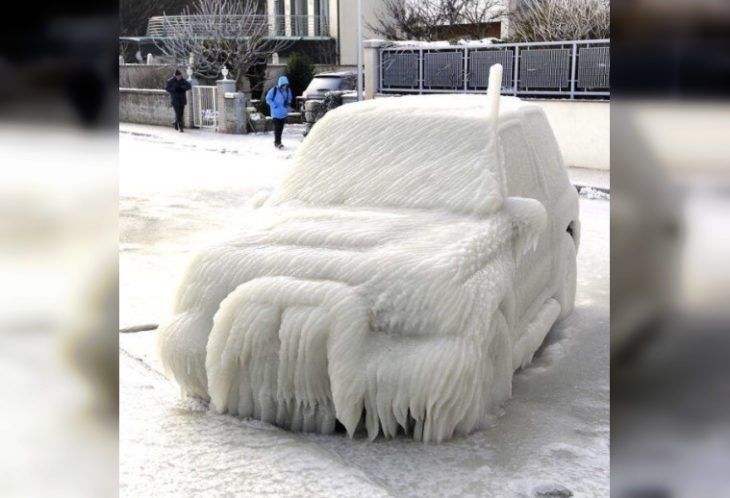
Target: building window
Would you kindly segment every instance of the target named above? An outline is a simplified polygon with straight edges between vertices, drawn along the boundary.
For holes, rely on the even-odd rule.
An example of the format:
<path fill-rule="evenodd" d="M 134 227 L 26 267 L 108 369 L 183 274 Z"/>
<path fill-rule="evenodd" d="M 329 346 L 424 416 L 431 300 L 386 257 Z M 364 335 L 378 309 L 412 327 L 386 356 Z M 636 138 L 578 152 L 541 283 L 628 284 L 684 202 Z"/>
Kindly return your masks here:
<path fill-rule="evenodd" d="M 274 0 L 274 20 L 273 18 L 274 34 L 277 36 L 285 36 L 285 11 L 284 0 Z"/>
<path fill-rule="evenodd" d="M 314 4 L 315 12 L 315 17 L 314 21 L 315 29 L 315 36 L 328 36 L 329 34 L 328 26 L 329 6 L 328 0 L 315 0 Z"/>

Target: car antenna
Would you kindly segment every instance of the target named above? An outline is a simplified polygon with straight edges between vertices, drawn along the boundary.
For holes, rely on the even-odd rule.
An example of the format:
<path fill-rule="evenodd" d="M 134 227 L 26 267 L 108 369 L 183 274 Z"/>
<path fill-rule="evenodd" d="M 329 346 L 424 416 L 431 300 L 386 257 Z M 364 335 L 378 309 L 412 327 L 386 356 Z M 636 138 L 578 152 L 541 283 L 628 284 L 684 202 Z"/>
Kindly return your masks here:
<path fill-rule="evenodd" d="M 502 64 L 495 64 L 490 67 L 487 92 L 489 111 L 489 117 L 491 121 L 493 129 L 496 134 L 499 109 L 503 68 Z"/>
<path fill-rule="evenodd" d="M 490 67 L 487 92 L 489 128 L 492 133 L 492 140 L 494 140 L 494 144 L 499 144 L 499 138 L 498 125 L 503 69 L 502 64 L 495 64 Z M 499 184 L 501 185 L 500 189 L 503 199 L 507 195 L 504 168 L 502 162 L 501 156 L 497 155 L 497 161 L 500 166 L 497 169 L 499 177 L 500 175 Z"/>

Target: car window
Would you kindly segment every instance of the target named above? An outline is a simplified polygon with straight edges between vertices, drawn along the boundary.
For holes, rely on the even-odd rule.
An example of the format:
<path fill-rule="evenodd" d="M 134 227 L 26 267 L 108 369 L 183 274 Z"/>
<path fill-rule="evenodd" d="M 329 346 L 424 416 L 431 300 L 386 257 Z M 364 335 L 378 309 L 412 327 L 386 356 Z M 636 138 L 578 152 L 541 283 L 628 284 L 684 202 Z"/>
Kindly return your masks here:
<path fill-rule="evenodd" d="M 337 77 L 315 77 L 308 86 L 306 91 L 309 93 L 323 93 L 328 91 L 339 90 L 340 88 L 341 78 Z"/>
<path fill-rule="evenodd" d="M 500 129 L 500 140 L 504 155 L 504 162 L 507 185 L 508 195 L 541 199 L 539 184 L 536 180 L 536 176 L 533 170 L 532 157 L 525 135 L 519 121 L 515 120 Z"/>
<path fill-rule="evenodd" d="M 551 195 L 560 195 L 570 182 L 564 165 L 562 156 L 553 132 L 544 113 L 538 109 L 526 113 L 524 121 L 525 130 L 537 161 Z"/>

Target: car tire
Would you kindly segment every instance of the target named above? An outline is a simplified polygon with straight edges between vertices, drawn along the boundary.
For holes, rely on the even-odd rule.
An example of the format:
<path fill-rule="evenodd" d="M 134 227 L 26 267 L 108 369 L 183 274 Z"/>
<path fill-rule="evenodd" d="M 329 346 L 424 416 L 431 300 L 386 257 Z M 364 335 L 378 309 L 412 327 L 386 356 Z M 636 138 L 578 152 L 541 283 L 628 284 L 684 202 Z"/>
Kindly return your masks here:
<path fill-rule="evenodd" d="M 561 311 L 558 320 L 562 320 L 572 313 L 574 308 L 577 283 L 577 264 L 576 257 L 577 253 L 575 243 L 573 238 L 568 232 L 563 235 L 561 251 L 563 260 L 562 265 L 563 269 L 561 281 L 556 297 L 561 307 Z"/>

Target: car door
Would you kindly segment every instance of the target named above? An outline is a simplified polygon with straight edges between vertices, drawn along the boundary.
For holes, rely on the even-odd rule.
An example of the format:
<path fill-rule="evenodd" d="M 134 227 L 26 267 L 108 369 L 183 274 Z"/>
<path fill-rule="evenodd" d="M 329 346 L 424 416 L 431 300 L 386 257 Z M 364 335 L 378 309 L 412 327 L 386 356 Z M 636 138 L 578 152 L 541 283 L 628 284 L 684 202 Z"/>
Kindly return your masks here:
<path fill-rule="evenodd" d="M 549 220 L 555 241 L 553 249 L 555 260 L 553 267 L 554 273 L 553 278 L 556 283 L 562 280 L 564 267 L 561 263 L 564 255 L 559 249 L 567 231 L 571 236 L 577 249 L 580 239 L 580 229 L 578 196 L 575 188 L 570 181 L 559 146 L 545 114 L 540 108 L 535 106 L 524 113 L 522 123 L 539 172 L 543 179 L 547 195 L 550 200 Z"/>
<path fill-rule="evenodd" d="M 520 119 L 516 118 L 500 126 L 500 138 L 504 156 L 508 195 L 536 199 L 544 206 L 548 214 L 548 227 L 541 235 L 535 250 L 530 250 L 521 257 L 516 269 L 514 290 L 516 323 L 514 324 L 519 335 L 543 304 L 549 293 L 548 288 L 552 278 L 553 256 L 551 251 L 554 236 L 552 228 L 551 211 L 551 200 L 547 193 L 544 179 L 537 165 L 534 151 L 527 139 L 524 127 Z"/>

